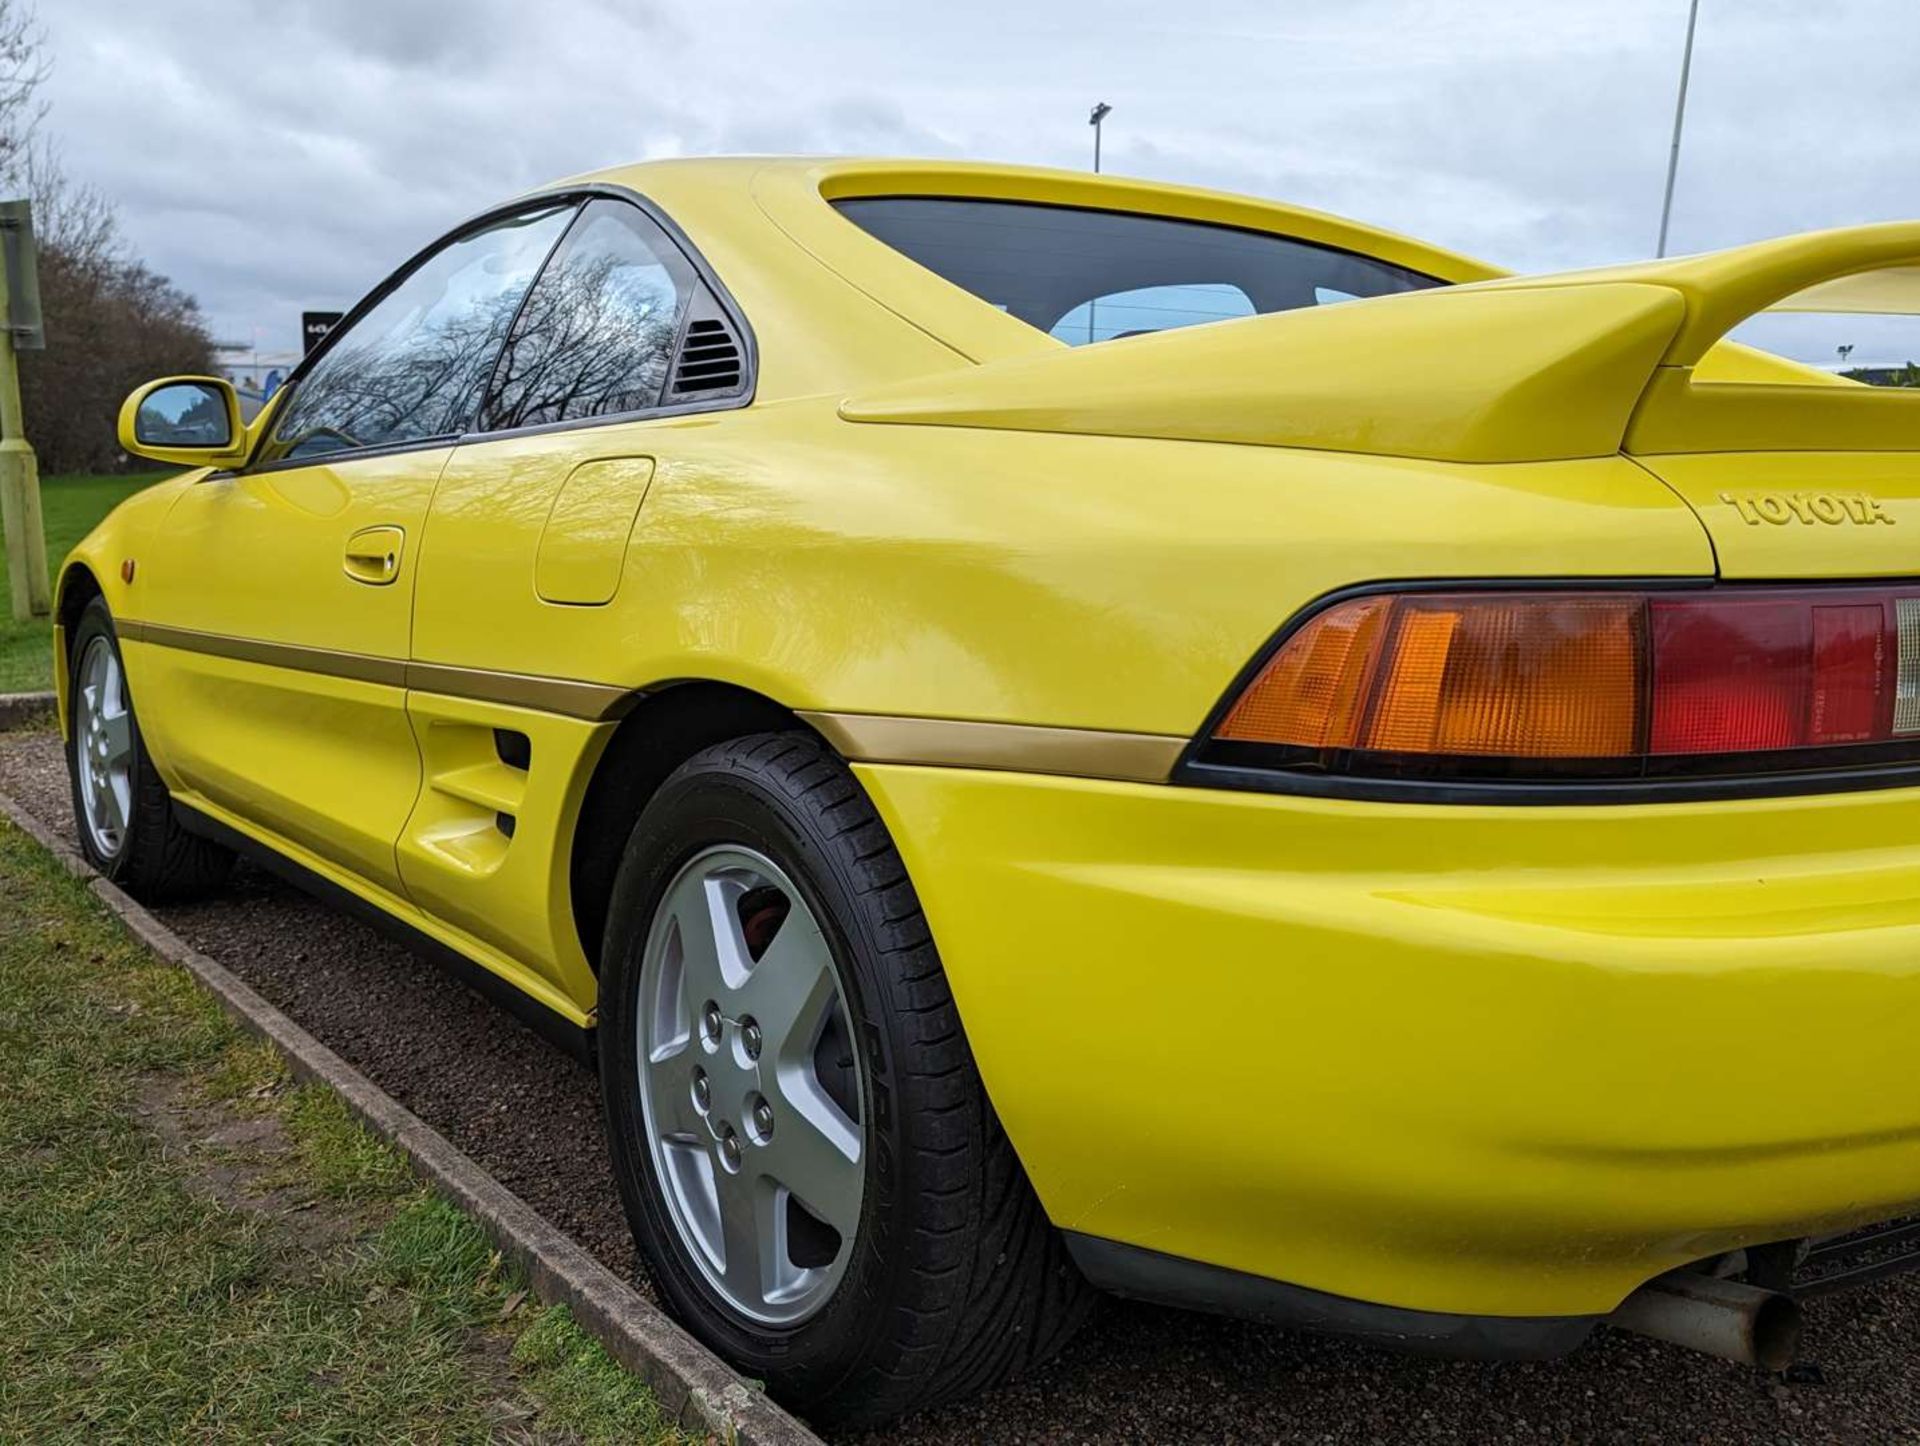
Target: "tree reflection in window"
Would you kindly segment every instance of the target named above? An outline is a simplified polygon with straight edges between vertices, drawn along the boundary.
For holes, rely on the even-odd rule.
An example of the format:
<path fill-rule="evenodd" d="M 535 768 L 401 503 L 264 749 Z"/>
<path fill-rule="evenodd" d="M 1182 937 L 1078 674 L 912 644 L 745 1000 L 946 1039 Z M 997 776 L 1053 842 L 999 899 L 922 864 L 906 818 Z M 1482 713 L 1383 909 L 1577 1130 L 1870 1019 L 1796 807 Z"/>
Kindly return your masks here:
<path fill-rule="evenodd" d="M 483 387 L 526 290 L 574 211 L 565 205 L 511 218 L 460 238 L 432 255 L 334 342 L 292 392 L 265 457 L 311 457 L 344 450 L 456 435 L 468 427 Z"/>
<path fill-rule="evenodd" d="M 660 402 L 681 316 L 694 286 L 693 270 L 679 251 L 636 206 L 602 198 L 588 205 L 529 295 L 501 359 L 481 421 L 482 430 L 494 431 L 647 410 Z"/>

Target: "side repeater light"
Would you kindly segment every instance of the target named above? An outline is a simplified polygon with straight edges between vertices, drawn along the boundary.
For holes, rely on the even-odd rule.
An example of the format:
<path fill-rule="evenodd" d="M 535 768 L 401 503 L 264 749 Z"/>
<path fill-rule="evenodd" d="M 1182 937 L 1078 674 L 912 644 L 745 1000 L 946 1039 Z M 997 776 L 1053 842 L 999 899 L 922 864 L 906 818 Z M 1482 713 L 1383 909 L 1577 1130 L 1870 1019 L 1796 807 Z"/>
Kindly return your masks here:
<path fill-rule="evenodd" d="M 1656 590 L 1398 592 L 1346 598 L 1325 608 L 1292 631 L 1220 714 L 1191 757 L 1201 765 L 1366 777 L 1522 780 L 1657 778 L 1854 767 L 1920 761 L 1920 584 L 1901 587 L 1726 587 Z"/>

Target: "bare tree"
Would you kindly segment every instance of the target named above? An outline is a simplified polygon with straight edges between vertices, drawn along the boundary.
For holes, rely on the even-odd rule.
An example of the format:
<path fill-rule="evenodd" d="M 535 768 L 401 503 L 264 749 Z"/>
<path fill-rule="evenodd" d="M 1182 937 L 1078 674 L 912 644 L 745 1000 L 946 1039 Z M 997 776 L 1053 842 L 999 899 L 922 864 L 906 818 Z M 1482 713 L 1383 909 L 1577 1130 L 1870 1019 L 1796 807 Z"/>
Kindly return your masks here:
<path fill-rule="evenodd" d="M 43 248 L 57 250 L 79 266 L 98 267 L 109 265 L 120 253 L 120 239 L 112 206 L 98 189 L 74 182 L 66 171 L 59 152 L 50 139 L 39 135 L 25 149 L 12 176 L 16 187 L 32 199 L 36 233 Z"/>
<path fill-rule="evenodd" d="M 0 177 L 18 179 L 47 109 L 39 92 L 51 69 L 45 53 L 45 34 L 32 7 L 23 0 L 0 0 Z"/>
<path fill-rule="evenodd" d="M 49 72 L 44 33 L 26 0 L 0 0 L 0 187 L 13 194 L 23 191 L 33 200 L 40 253 L 40 288 L 48 336 L 47 350 L 22 354 L 21 377 L 27 435 L 37 449 L 42 474 L 109 470 L 125 464 L 115 433 L 119 402 L 139 382 L 171 372 L 207 372 L 213 363 L 211 340 L 193 299 L 127 254 L 110 204 L 100 192 L 69 177 L 53 139 L 41 131 L 47 110 L 39 92 Z"/>

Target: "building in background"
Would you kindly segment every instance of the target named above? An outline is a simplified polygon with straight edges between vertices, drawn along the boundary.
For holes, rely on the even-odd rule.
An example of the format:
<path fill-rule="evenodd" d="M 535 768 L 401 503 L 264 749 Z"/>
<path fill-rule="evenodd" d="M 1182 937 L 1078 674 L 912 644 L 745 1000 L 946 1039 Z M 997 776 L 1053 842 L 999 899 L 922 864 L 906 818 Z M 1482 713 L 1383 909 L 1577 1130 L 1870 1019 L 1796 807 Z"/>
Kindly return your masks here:
<path fill-rule="evenodd" d="M 217 342 L 215 346 L 216 369 L 233 384 L 239 394 L 244 418 L 250 420 L 274 394 L 300 360 L 300 353 L 291 351 L 261 351 L 254 343 Z"/>

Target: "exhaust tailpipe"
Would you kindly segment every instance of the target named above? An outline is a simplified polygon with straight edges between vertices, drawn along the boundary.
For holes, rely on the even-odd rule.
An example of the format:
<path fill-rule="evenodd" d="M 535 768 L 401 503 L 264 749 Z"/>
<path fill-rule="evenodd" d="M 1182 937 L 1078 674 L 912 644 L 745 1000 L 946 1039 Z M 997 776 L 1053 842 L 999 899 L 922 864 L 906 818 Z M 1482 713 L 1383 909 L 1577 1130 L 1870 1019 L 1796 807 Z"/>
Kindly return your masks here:
<path fill-rule="evenodd" d="M 1631 1294 L 1607 1320 L 1610 1325 L 1728 1360 L 1745 1363 L 1770 1371 L 1782 1371 L 1794 1361 L 1802 1328 L 1800 1309 L 1790 1297 L 1749 1284 L 1690 1271 L 1679 1271 L 1654 1279 Z"/>

